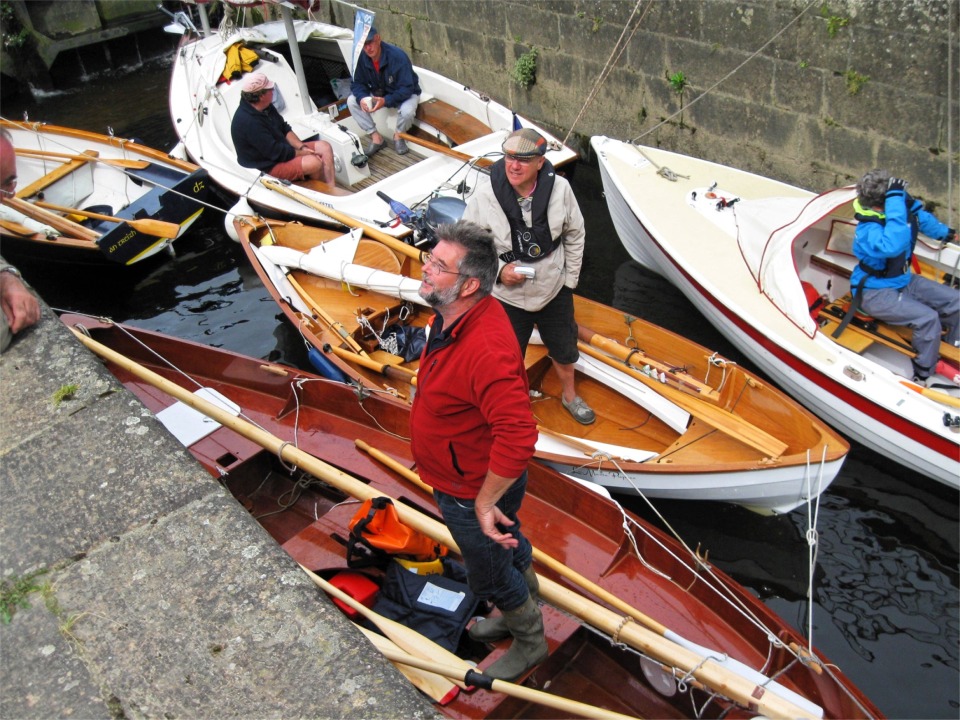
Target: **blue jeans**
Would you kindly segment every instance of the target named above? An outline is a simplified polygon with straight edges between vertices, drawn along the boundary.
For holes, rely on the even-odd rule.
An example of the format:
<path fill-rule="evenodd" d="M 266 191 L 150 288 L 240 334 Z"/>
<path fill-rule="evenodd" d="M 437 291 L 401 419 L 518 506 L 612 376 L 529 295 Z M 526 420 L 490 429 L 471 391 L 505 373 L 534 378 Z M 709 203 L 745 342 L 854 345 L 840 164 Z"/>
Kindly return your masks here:
<path fill-rule="evenodd" d="M 500 510 L 516 524 L 501 528 L 519 541 L 519 546 L 514 549 L 505 548 L 483 534 L 476 516 L 474 500 L 454 497 L 435 490 L 434 497 L 447 526 L 460 549 L 466 569 L 469 587 L 480 599 L 492 601 L 501 611 L 513 610 L 523 605 L 529 594 L 522 572 L 532 564 L 532 547 L 529 541 L 520 531 L 520 522 L 517 516 L 525 493 L 527 476 L 525 471 L 497 503 Z"/>

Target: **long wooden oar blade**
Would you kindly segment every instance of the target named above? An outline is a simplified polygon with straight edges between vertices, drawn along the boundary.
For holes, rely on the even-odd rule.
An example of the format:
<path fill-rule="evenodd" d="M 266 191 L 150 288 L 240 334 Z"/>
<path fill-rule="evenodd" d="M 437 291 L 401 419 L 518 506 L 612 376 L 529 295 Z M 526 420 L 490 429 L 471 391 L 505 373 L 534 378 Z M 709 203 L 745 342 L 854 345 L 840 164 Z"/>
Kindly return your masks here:
<path fill-rule="evenodd" d="M 180 230 L 180 224 L 149 218 L 136 219 L 118 217 L 80 209 L 62 206 L 38 200 L 33 204 L 43 208 L 60 212 L 68 213 L 105 221 L 119 223 L 125 223 L 139 232 L 156 237 L 165 238 L 176 238 Z"/>
<path fill-rule="evenodd" d="M 459 160 L 466 162 L 472 162 L 477 167 L 482 168 L 486 168 L 493 164 L 495 161 L 489 158 L 483 157 L 475 157 L 451 148 L 444 144 L 417 136 L 406 133 L 399 133 L 399 136 L 407 141 Z"/>
<path fill-rule="evenodd" d="M 636 720 L 636 716 L 630 716 L 603 708 L 563 697 L 506 681 L 492 678 L 472 669 L 463 674 L 458 673 L 456 668 L 447 667 L 440 663 L 415 657 L 398 650 L 387 649 L 382 651 L 385 657 L 395 662 L 405 663 L 418 668 L 453 678 L 462 679 L 471 684 L 533 703 L 561 711 L 565 714 L 573 714 L 578 716 L 600 720 Z"/>
<path fill-rule="evenodd" d="M 396 668 L 418 689 L 440 705 L 445 705 L 452 701 L 459 693 L 460 687 L 445 676 L 420 668 L 392 660 Z M 401 649 L 391 640 L 360 625 L 355 625 L 382 654 L 391 650 L 395 653 L 402 653 Z M 411 658 L 406 652 L 402 654 Z"/>
<path fill-rule="evenodd" d="M 50 226 L 67 236 L 92 241 L 100 239 L 100 234 L 68 219 L 44 209 L 17 197 L 0 198 L 2 203 L 35 220 Z"/>
<path fill-rule="evenodd" d="M 909 381 L 901 381 L 901 384 L 909 389 L 941 404 L 956 408 L 960 408 L 960 398 L 955 397 L 945 392 L 932 389 L 921 386 Z"/>
<path fill-rule="evenodd" d="M 381 231 L 346 214 L 328 207 L 274 180 L 261 178 L 260 182 L 267 188 L 284 195 L 350 228 L 360 228 L 369 237 L 380 242 L 394 250 L 418 261 L 422 261 L 423 252 L 395 237 Z"/>
<path fill-rule="evenodd" d="M 431 658 L 460 669 L 464 672 L 472 667 L 463 659 L 414 630 L 375 612 L 307 568 L 301 565 L 302 569 L 318 587 L 347 605 L 373 623 L 391 640 L 404 650 L 419 657 Z M 459 685 L 463 688 L 467 687 L 465 683 Z"/>
<path fill-rule="evenodd" d="M 92 155 L 64 153 L 60 152 L 37 150 L 26 148 L 16 148 L 15 153 L 20 156 L 42 158 L 47 157 L 66 160 L 73 160 L 89 162 L 98 162 L 121 168 L 132 169 L 144 169 L 150 166 L 151 163 L 145 160 L 134 160 L 115 158 L 102 158 Z"/>

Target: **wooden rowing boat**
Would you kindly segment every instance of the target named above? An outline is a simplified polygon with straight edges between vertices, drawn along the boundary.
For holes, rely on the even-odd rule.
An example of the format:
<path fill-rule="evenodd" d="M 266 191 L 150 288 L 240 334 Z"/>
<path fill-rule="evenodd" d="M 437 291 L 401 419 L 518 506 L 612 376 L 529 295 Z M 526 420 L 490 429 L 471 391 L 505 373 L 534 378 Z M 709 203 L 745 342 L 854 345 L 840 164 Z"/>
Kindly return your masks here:
<path fill-rule="evenodd" d="M 838 669 L 804 650 L 804 640 L 750 593 L 673 540 L 604 497 L 543 466 L 532 463 L 522 516 L 525 531 L 537 549 L 534 565 L 541 580 L 550 657 L 523 680 L 524 685 L 595 706 L 593 717 L 615 712 L 637 717 L 815 717 L 842 718 L 879 717 L 879 712 Z M 396 398 L 357 392 L 356 388 L 296 370 L 143 330 L 79 316 L 63 316 L 65 324 L 83 331 L 82 341 L 109 360 L 107 367 L 169 428 L 296 561 L 336 586 L 337 574 L 344 570 L 346 525 L 358 508 L 351 497 L 384 495 L 395 498 L 404 520 L 415 517 L 424 528 L 435 527 L 436 508 L 429 494 L 404 478 L 412 474 L 408 435 L 408 406 Z M 515 697 L 477 690 L 458 694 L 438 711 L 455 718 L 558 716 Z M 506 644 L 479 645 L 464 638 L 456 651 L 482 670 L 504 653 Z M 197 397 L 217 398 L 213 408 Z M 360 439 L 377 453 L 358 449 Z M 217 423 L 195 412 L 202 407 Z M 379 571 L 367 571 L 367 578 L 378 580 Z M 393 465 L 380 462 L 374 455 L 383 454 Z M 704 660 L 708 648 L 717 660 Z"/>
<path fill-rule="evenodd" d="M 551 144 L 547 156 L 558 169 L 577 160 L 577 153 L 546 131 L 480 92 L 425 68 L 415 67 L 422 91 L 414 126 L 408 130 L 409 154 L 399 155 L 393 151 L 396 109 L 382 109 L 373 116 L 388 146 L 369 159 L 364 153 L 369 140 L 350 115 L 346 105 L 354 49 L 353 30 L 323 22 L 292 20 L 288 23 L 270 22 L 248 27 L 230 26 L 204 35 L 202 30 L 187 28 L 174 60 L 169 91 L 171 117 L 185 155 L 209 171 L 212 180 L 249 207 L 270 217 L 298 218 L 327 224 L 326 216 L 258 182 L 259 171 L 239 166 L 231 136 L 231 121 L 240 102 L 241 80 L 223 78 L 227 49 L 239 42 L 261 56 L 253 70 L 266 74 L 276 85 L 275 105 L 300 139 L 317 136 L 330 143 L 335 157 L 336 181 L 334 188 L 316 180 L 303 183 L 297 188 L 315 202 L 383 226 L 384 233 L 406 236 L 410 229 L 395 223 L 389 206 L 377 197 L 380 191 L 418 212 L 434 194 L 459 198 L 476 184 L 476 177 L 485 160 L 500 158 L 503 139 L 518 126 L 535 127 Z M 290 13 L 281 3 L 279 13 Z"/>
<path fill-rule="evenodd" d="M 819 195 L 761 176 L 684 155 L 598 136 L 593 138 L 610 213 L 622 243 L 634 259 L 672 281 L 720 332 L 797 400 L 846 435 L 887 458 L 955 488 L 960 484 L 960 433 L 956 433 L 960 388 L 951 387 L 952 378 L 939 378 L 944 387 L 932 389 L 913 384 L 909 330 L 856 319 L 835 338 L 856 260 L 852 250 L 855 187 L 836 188 Z M 920 235 L 915 250 L 930 277 L 955 284 L 960 260 L 960 244 L 943 244 Z M 941 344 L 941 355 L 951 363 L 960 364 L 960 350 Z M 823 307 L 811 314 L 809 294 L 825 300 Z"/>
<path fill-rule="evenodd" d="M 581 358 L 577 365 L 578 392 L 599 415 L 594 425 L 583 426 L 572 419 L 559 402 L 560 386 L 544 346 L 531 343 L 526 358 L 534 410 L 542 430 L 536 456 L 559 470 L 623 493 L 644 493 L 648 496 L 733 502 L 763 513 L 785 513 L 825 490 L 836 475 L 849 448 L 841 437 L 761 379 L 705 348 L 661 328 L 578 296 L 575 309 L 581 333 Z M 379 239 L 290 223 L 259 221 L 246 217 L 236 225 L 251 263 L 284 313 L 313 348 L 315 365 L 329 376 L 410 400 L 419 356 L 403 357 L 390 339 L 396 327 L 422 328 L 432 313 L 417 295 L 421 273 L 419 250 L 374 232 Z"/>
<path fill-rule="evenodd" d="M 172 248 L 173 244 L 200 215 L 208 192 L 207 171 L 131 140 L 41 123 L 0 120 L 0 126 L 11 134 L 16 153 L 18 181 L 16 198 L 4 199 L 0 212 L 0 232 L 13 254 L 66 263 L 112 264 L 130 265 Z M 33 221 L 53 228 L 60 234 L 53 236 L 39 231 Z"/>

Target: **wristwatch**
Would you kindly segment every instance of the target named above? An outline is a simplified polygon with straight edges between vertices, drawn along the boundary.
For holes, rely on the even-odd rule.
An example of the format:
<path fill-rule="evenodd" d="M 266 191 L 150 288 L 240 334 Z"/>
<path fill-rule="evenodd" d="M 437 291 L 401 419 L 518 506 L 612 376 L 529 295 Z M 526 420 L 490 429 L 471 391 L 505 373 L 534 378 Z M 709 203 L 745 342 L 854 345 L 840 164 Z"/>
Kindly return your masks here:
<path fill-rule="evenodd" d="M 22 275 L 18 269 L 12 266 L 6 266 L 0 269 L 0 273 L 6 272 L 11 274 L 18 278 L 22 279 Z"/>

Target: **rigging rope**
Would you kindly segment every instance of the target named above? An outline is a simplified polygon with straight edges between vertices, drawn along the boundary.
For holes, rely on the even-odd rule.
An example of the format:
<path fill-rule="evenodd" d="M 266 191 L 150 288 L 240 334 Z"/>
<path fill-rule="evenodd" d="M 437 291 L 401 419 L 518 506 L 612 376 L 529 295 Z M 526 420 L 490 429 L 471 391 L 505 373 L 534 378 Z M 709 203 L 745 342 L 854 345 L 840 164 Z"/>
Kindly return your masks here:
<path fill-rule="evenodd" d="M 567 133 L 561 144 L 566 145 L 577 124 L 589 105 L 593 102 L 600 89 L 629 43 L 624 42 L 624 37 L 643 0 L 637 0 L 632 12 L 624 25 L 623 29 L 608 58 L 597 80 Z M 643 19 L 653 4 L 653 0 L 648 0 L 647 6 L 630 35 L 628 41 L 632 39 L 642 23 Z"/>
<path fill-rule="evenodd" d="M 704 98 L 755 58 L 772 43 L 776 40 L 813 7 L 819 4 L 819 0 L 811 0 L 803 9 L 782 28 L 741 63 L 691 101 L 684 107 L 663 119 L 657 124 L 634 138 L 631 142 L 635 143 L 641 138 L 653 132 Z"/>

